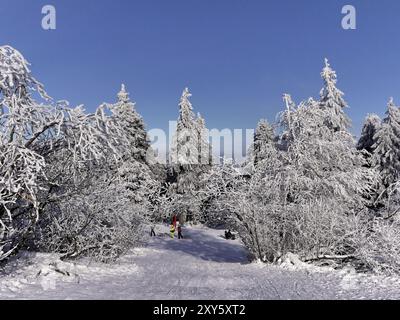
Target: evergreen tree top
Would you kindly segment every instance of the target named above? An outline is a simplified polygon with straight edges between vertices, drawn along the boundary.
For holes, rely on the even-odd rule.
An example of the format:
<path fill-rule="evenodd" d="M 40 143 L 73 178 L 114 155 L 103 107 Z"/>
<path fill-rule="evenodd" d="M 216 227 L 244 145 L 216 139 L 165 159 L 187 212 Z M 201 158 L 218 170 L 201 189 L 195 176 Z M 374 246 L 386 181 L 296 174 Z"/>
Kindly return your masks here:
<path fill-rule="evenodd" d="M 320 92 L 320 100 L 319 104 L 322 109 L 326 110 L 329 114 L 325 122 L 327 126 L 335 131 L 345 131 L 349 128 L 351 124 L 351 120 L 347 116 L 343 110 L 348 106 L 344 98 L 344 93 L 336 87 L 337 81 L 337 76 L 335 71 L 331 67 L 329 63 L 328 59 L 325 59 L 325 65 L 321 73 L 324 85 Z"/>
<path fill-rule="evenodd" d="M 322 71 L 321 76 L 324 82 L 324 86 L 320 93 L 321 98 L 321 102 L 332 102 L 343 108 L 348 106 L 343 98 L 344 94 L 343 92 L 339 90 L 336 86 L 337 82 L 337 76 L 336 72 L 331 67 L 327 58 L 325 58 L 325 66 Z"/>
<path fill-rule="evenodd" d="M 183 126 L 188 128 L 192 126 L 195 116 L 193 112 L 193 108 L 191 103 L 189 99 L 192 95 L 189 91 L 189 89 L 185 88 L 180 99 L 179 108 L 180 106 L 180 112 L 179 121 L 180 125 L 184 125 Z"/>
<path fill-rule="evenodd" d="M 193 108 L 189 99 L 192 95 L 187 87 L 186 87 L 183 92 L 181 97 L 180 100 L 179 106 L 182 108 L 187 108 L 191 110 L 193 110 Z"/>
<path fill-rule="evenodd" d="M 368 114 L 366 118 L 365 119 L 360 138 L 357 144 L 357 149 L 360 150 L 365 150 L 372 154 L 374 152 L 375 136 L 381 126 L 381 120 L 379 116 L 375 114 Z"/>
<path fill-rule="evenodd" d="M 205 120 L 201 115 L 199 112 L 197 115 L 197 123 L 198 123 L 200 128 L 198 129 L 202 129 L 205 128 Z"/>
<path fill-rule="evenodd" d="M 387 105 L 386 118 L 385 116 L 384 122 L 396 127 L 399 131 L 398 131 L 400 134 L 400 112 L 399 108 L 395 105 L 393 97 L 391 97 Z"/>
<path fill-rule="evenodd" d="M 258 123 L 257 127 L 254 134 L 254 143 L 268 143 L 274 140 L 274 128 L 269 123 L 266 119 L 261 119 Z"/>
<path fill-rule="evenodd" d="M 268 121 L 269 120 L 264 119 L 260 119 L 257 125 L 256 131 L 264 131 L 268 129 L 268 131 L 271 127 L 271 126 Z"/>
<path fill-rule="evenodd" d="M 337 81 L 337 77 L 336 73 L 331 67 L 327 58 L 325 58 L 325 65 L 322 71 L 321 75 L 324 80 L 328 82 L 329 81 L 333 82 L 335 85 Z"/>
<path fill-rule="evenodd" d="M 391 97 L 390 96 L 388 104 L 388 108 L 393 107 L 395 107 L 394 99 L 395 98 Z"/>
<path fill-rule="evenodd" d="M 285 103 L 286 109 L 287 111 L 291 110 L 295 110 L 296 106 L 290 94 L 285 93 L 284 95 L 283 93 L 283 100 Z"/>
<path fill-rule="evenodd" d="M 129 94 L 126 90 L 126 88 L 125 84 L 122 84 L 121 87 L 121 89 L 117 96 L 118 96 L 118 98 L 119 102 L 126 103 L 128 103 L 130 101 Z"/>

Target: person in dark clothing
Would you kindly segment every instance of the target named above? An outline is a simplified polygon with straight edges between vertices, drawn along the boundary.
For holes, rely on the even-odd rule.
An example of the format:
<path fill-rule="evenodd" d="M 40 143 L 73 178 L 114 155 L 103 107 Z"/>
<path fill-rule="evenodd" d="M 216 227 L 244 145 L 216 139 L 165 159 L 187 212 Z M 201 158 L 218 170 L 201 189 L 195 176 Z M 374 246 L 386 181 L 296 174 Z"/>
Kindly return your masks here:
<path fill-rule="evenodd" d="M 179 224 L 178 229 L 178 239 L 183 239 L 184 238 L 182 234 L 182 228 Z"/>
<path fill-rule="evenodd" d="M 151 225 L 151 229 L 150 236 L 153 237 L 153 236 L 156 237 L 155 228 L 154 224 L 152 227 Z"/>
<path fill-rule="evenodd" d="M 228 240 L 232 238 L 232 234 L 230 230 L 226 231 L 225 232 L 225 238 Z"/>

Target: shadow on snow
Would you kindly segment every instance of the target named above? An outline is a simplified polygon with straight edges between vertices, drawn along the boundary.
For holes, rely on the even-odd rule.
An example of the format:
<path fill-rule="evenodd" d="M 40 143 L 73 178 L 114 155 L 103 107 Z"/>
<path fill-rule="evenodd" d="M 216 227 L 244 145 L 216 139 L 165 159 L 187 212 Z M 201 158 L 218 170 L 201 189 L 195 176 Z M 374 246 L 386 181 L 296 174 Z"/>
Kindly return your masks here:
<path fill-rule="evenodd" d="M 190 228 L 188 229 L 184 229 L 184 239 L 179 240 L 176 236 L 173 240 L 165 234 L 156 238 L 157 240 L 149 244 L 149 247 L 159 248 L 176 252 L 180 252 L 203 260 L 216 262 L 235 263 L 247 264 L 250 263 L 249 259 L 249 255 L 245 248 L 241 244 L 236 241 L 226 240 L 221 236 L 214 236 L 206 234 L 200 230 Z"/>

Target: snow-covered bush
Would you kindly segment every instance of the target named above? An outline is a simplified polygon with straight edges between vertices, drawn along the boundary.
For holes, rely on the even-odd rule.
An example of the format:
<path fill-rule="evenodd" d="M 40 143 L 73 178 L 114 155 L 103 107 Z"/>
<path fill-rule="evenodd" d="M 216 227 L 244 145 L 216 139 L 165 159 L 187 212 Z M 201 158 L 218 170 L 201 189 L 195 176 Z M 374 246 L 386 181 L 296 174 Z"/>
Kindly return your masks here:
<path fill-rule="evenodd" d="M 80 167 L 79 175 L 75 177 L 67 197 L 58 198 L 58 201 L 48 203 L 40 223 L 40 230 L 36 243 L 42 250 L 63 253 L 66 258 L 76 257 L 82 255 L 89 255 L 99 260 L 109 260 L 114 259 L 134 245 L 140 238 L 140 231 L 144 223 L 153 219 L 159 191 L 159 183 L 154 180 L 152 173 L 145 162 L 148 145 L 147 137 L 141 117 L 137 113 L 133 105 L 130 101 L 124 85 L 118 95 L 119 101 L 114 105 L 107 105 L 110 115 L 110 120 L 116 127 L 120 128 L 121 134 L 116 141 L 122 141 L 124 149 L 104 155 L 102 161 L 95 162 L 91 161 L 84 164 Z M 63 171 L 61 177 L 66 178 L 71 176 L 69 172 Z M 64 189 L 69 185 L 63 182 Z M 67 160 L 66 166 L 71 163 Z M 59 160 L 54 163 L 59 165 Z"/>
<path fill-rule="evenodd" d="M 393 218 L 395 219 L 385 219 L 381 218 L 372 220 L 369 224 L 363 235 L 357 239 L 357 257 L 365 266 L 378 273 L 382 273 L 387 275 L 400 274 L 400 221 L 398 217 Z"/>
<path fill-rule="evenodd" d="M 244 178 L 240 167 L 234 164 L 233 160 L 222 158 L 219 164 L 213 165 L 208 172 L 201 176 L 200 185 L 201 187 L 196 196 L 196 203 L 202 203 L 201 214 L 206 223 L 213 226 L 224 225 L 227 227 L 235 227 L 235 215 L 236 211 L 234 205 L 231 208 L 231 200 L 235 192 L 240 195 L 242 195 L 241 188 L 246 186 L 246 181 Z"/>
<path fill-rule="evenodd" d="M 144 206 L 132 203 L 129 190 L 122 184 L 116 183 L 109 178 L 105 177 L 101 179 L 96 179 L 96 183 L 84 190 L 79 194 L 75 194 L 64 201 L 49 205 L 40 222 L 36 242 L 39 248 L 44 251 L 61 253 L 64 258 L 69 259 L 81 256 L 89 256 L 101 261 L 111 261 L 140 241 L 143 218 L 147 213 Z"/>
<path fill-rule="evenodd" d="M 62 253 L 65 258 L 74 258 L 82 255 L 94 257 L 98 260 L 105 261 L 113 260 L 133 246 L 138 244 L 142 239 L 142 229 L 145 223 L 153 220 L 156 213 L 158 194 L 158 186 L 147 173 L 148 169 L 143 164 L 135 162 L 128 169 L 126 162 L 116 171 L 104 172 L 103 168 L 91 168 L 90 173 L 85 180 L 86 187 L 78 193 L 74 193 L 69 196 L 54 203 L 49 203 L 47 209 L 43 211 L 37 232 L 36 244 L 43 251 Z"/>

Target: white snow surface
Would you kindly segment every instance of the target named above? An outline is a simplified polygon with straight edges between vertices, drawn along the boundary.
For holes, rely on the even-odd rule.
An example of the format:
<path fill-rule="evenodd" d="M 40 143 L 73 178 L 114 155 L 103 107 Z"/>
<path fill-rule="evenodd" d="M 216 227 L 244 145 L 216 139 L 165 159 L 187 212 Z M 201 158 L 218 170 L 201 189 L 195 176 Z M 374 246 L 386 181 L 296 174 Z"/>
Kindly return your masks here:
<path fill-rule="evenodd" d="M 272 266 L 259 262 L 249 263 L 248 253 L 239 240 L 231 241 L 223 239 L 223 230 L 216 230 L 203 227 L 187 227 L 183 229 L 186 238 L 182 240 L 168 238 L 167 226 L 157 226 L 158 236 L 149 240 L 145 247 L 133 249 L 114 264 L 104 264 L 92 262 L 87 259 L 71 262 L 62 262 L 57 255 L 26 252 L 10 262 L 0 274 L 0 299 L 137 299 L 141 300 L 208 299 L 228 300 L 273 299 L 400 299 L 400 278 L 357 274 L 352 268 L 339 271 L 295 262 L 296 258 L 290 257 L 279 266 Z"/>

